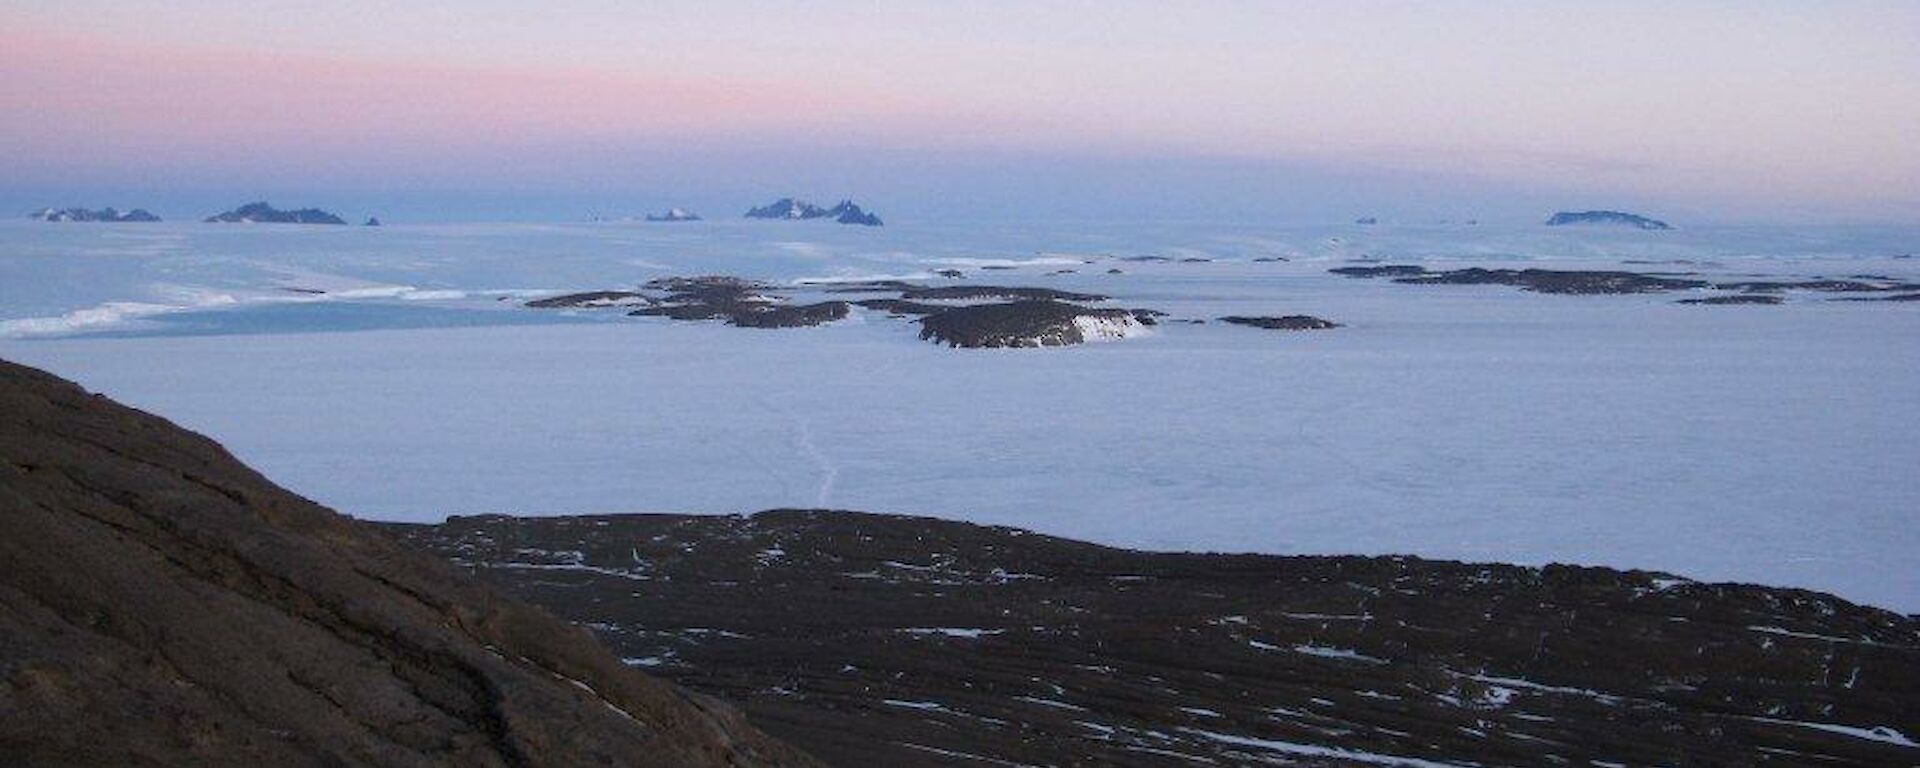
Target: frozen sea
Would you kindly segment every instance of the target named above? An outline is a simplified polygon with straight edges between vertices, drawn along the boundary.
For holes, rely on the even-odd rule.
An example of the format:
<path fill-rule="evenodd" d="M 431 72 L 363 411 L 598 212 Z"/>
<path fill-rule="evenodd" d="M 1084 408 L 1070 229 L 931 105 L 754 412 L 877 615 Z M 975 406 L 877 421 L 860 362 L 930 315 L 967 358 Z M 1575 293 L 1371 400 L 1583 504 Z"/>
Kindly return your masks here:
<path fill-rule="evenodd" d="M 1791 293 L 1783 306 L 1682 306 L 1678 295 L 1554 296 L 1497 286 L 1412 286 L 1336 277 L 1325 270 L 1369 259 L 1431 266 L 1539 266 L 1795 278 L 1868 274 L 1920 281 L 1920 228 L 1691 228 L 1670 232 L 1460 225 L 1295 227 L 1189 222 L 897 223 L 877 230 L 820 223 L 726 222 L 354 227 L 0 223 L 0 357 L 47 369 L 213 437 L 280 484 L 358 517 L 435 521 L 450 513 L 743 512 L 778 506 L 817 506 L 936 515 L 1151 549 L 1413 555 L 1535 564 L 1561 562 L 1658 569 L 1694 578 L 1808 587 L 1903 611 L 1920 611 L 1920 303 L 1829 301 L 1827 294 Z M 527 310 L 524 300 L 561 291 L 621 288 L 666 275 L 731 274 L 782 282 L 871 277 L 926 279 L 939 268 L 964 269 L 968 282 L 1089 290 L 1186 320 L 1237 314 L 1312 314 L 1346 324 L 1333 331 L 1298 333 L 1166 322 L 1144 337 L 1049 350 L 953 350 L 918 340 L 913 323 L 869 311 L 817 329 L 756 330 L 591 311 Z"/>

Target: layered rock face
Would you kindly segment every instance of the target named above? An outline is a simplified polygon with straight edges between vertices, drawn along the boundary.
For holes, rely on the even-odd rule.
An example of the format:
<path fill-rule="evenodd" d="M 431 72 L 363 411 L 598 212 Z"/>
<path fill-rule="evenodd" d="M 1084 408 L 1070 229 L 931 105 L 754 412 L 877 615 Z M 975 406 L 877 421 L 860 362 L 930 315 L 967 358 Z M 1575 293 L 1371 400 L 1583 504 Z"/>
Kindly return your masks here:
<path fill-rule="evenodd" d="M 281 489 L 239 463 L 212 441 L 41 372 L 0 361 L 0 665 L 0 765 L 810 765 L 811 758 L 758 732 L 727 706 L 629 670 L 585 632 L 395 543 L 380 532 Z"/>

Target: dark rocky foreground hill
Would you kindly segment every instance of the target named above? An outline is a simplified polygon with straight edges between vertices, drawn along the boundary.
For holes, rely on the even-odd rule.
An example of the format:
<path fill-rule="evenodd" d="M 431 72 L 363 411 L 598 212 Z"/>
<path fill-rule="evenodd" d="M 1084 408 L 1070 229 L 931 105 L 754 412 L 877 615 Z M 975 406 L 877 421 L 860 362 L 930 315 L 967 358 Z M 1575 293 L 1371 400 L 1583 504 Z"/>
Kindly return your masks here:
<path fill-rule="evenodd" d="M 811 759 L 753 729 L 727 705 L 652 679 L 621 664 L 585 631 L 511 598 L 368 527 L 286 492 L 243 466 L 211 441 L 32 369 L 0 361 L 0 713 L 0 766 L 194 765 L 497 765 L 808 765 Z"/>
<path fill-rule="evenodd" d="M 865 765 L 1914 765 L 1920 749 L 1920 620 L 1808 591 L 1695 582 L 1653 573 L 1564 566 L 1532 568 L 1391 558 L 1160 554 L 1113 549 L 1005 528 L 850 512 L 778 511 L 743 517 L 640 515 L 557 518 L 463 517 L 435 526 L 394 526 L 401 534 L 527 599 L 592 628 L 631 664 L 741 704 L 756 724 L 832 763 Z"/>

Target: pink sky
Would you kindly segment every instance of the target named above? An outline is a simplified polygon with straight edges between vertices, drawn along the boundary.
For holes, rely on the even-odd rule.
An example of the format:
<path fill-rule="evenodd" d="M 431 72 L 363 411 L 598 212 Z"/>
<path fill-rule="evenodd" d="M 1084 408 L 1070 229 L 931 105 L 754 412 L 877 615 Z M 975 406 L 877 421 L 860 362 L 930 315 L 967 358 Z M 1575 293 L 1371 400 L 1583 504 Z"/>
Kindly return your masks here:
<path fill-rule="evenodd" d="M 114 3 L 25 1 L 0 13 L 0 170 L 17 184 L 228 179 L 304 171 L 312 178 L 449 185 L 556 181 L 575 171 L 615 178 L 574 147 L 754 153 L 783 148 L 798 156 L 870 147 L 905 153 L 1052 153 L 1088 157 L 1269 161 L 1409 173 L 1757 207 L 1860 209 L 1898 218 L 1920 213 L 1920 152 L 1909 137 L 1920 119 L 1920 9 L 1900 3 L 1615 5 L 1600 9 L 1584 3 L 1326 4 L 1199 2 L 1174 11 L 1151 3 L 934 4 L 724 3 L 672 10 L 581 0 L 541 8 L 481 1 L 445 6 L 347 1 L 323 14 L 275 0 L 236 7 L 207 0 Z"/>

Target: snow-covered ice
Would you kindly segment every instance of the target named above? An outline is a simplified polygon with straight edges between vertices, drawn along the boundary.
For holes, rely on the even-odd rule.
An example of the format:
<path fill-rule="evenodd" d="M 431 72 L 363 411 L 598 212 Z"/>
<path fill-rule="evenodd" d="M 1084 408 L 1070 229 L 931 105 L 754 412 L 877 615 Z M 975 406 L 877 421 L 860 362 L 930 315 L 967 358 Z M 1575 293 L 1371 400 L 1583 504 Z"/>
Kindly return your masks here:
<path fill-rule="evenodd" d="M 356 516 L 433 521 L 448 513 L 725 512 L 812 505 L 947 516 L 1137 547 L 1294 553 L 1391 553 L 1528 563 L 1559 561 L 1666 570 L 1692 578 L 1805 586 L 1900 610 L 1920 610 L 1920 488 L 1911 480 L 1920 460 L 1920 304 L 1830 302 L 1802 294 L 1777 307 L 1679 307 L 1675 295 L 1547 296 L 1496 286 L 1408 286 L 1325 274 L 1357 257 L 1445 266 L 1512 264 L 1791 277 L 1879 274 L 1920 280 L 1920 230 L 1700 229 L 1661 233 L 1483 228 L 957 225 L 803 229 L 767 222 L 354 228 L 0 224 L 0 356 L 52 371 L 211 435 L 281 484 Z M 767 331 L 623 316 L 620 309 L 528 311 L 520 303 L 548 292 L 627 288 L 666 274 L 734 274 L 777 281 L 930 273 L 959 264 L 973 283 L 1041 286 L 1114 295 L 1111 305 L 1166 310 L 1172 319 L 1311 313 L 1347 327 L 1299 333 L 1173 322 L 1117 342 L 1047 350 L 952 350 L 919 341 L 913 324 L 868 311 L 823 327 Z M 1137 254 L 1177 257 L 1171 262 L 1121 261 Z"/>

